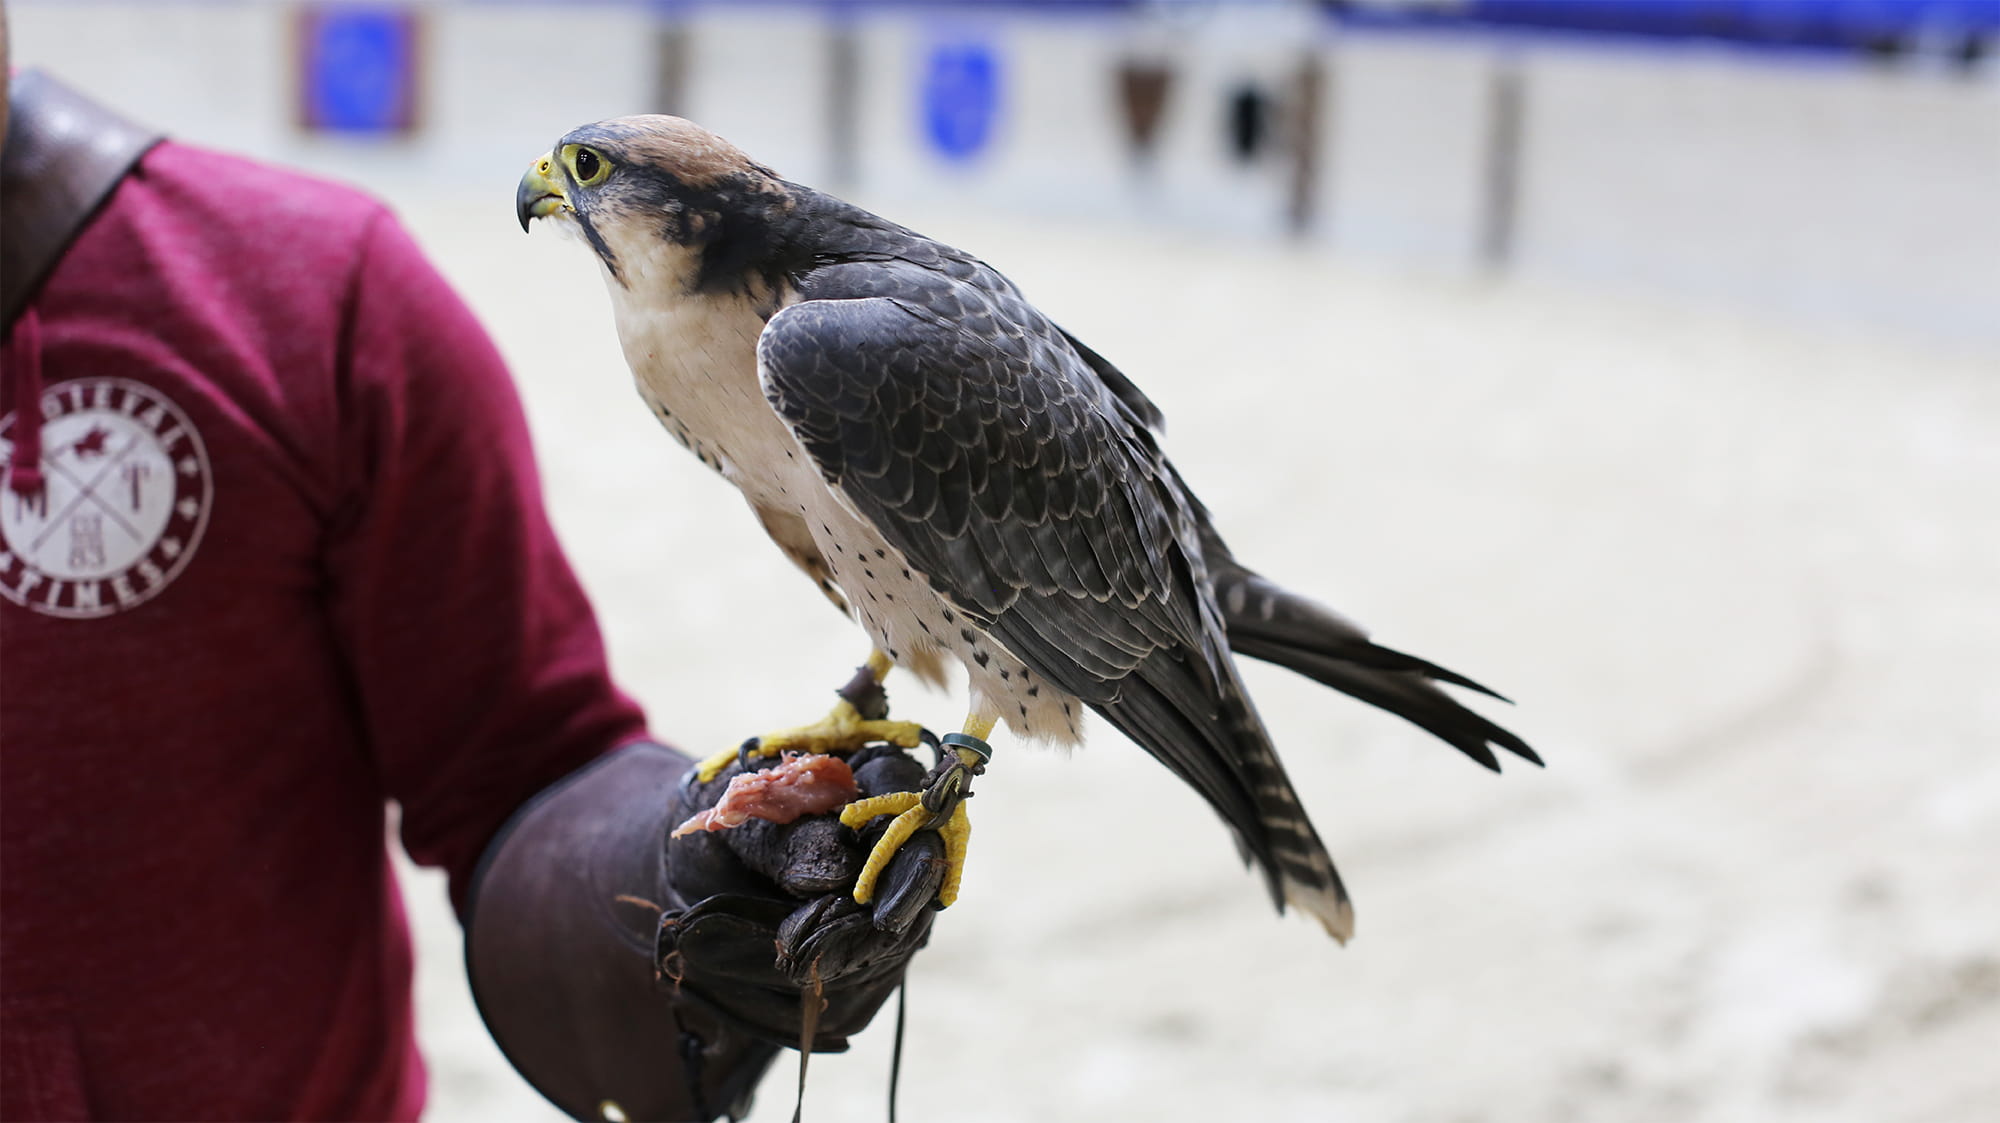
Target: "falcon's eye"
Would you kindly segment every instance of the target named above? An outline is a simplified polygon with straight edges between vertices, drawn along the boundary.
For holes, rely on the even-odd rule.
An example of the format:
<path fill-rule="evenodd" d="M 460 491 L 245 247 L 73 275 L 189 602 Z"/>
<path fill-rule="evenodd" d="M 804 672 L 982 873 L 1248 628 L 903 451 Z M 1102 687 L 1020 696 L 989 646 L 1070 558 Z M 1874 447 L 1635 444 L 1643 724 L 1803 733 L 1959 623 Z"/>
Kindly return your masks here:
<path fill-rule="evenodd" d="M 608 176 L 610 169 L 610 162 L 588 147 L 580 146 L 571 146 L 570 151 L 566 154 L 576 180 L 580 186 L 593 186 L 601 182 Z"/>

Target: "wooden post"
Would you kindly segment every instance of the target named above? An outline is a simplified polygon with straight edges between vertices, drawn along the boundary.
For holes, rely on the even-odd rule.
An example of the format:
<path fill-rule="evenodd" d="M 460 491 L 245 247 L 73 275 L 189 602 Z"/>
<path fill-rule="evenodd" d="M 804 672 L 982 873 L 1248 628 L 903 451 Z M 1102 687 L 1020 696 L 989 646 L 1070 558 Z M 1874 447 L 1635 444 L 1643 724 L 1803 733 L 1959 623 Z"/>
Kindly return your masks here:
<path fill-rule="evenodd" d="M 1490 271 L 1503 271 L 1514 253 L 1519 203 L 1521 171 L 1520 151 L 1525 123 L 1525 79 L 1517 60 L 1508 56 L 1497 59 L 1489 82 L 1481 232 L 1478 251 L 1481 264 Z"/>
<path fill-rule="evenodd" d="M 1302 56 L 1294 76 L 1286 114 L 1290 135 L 1288 147 L 1292 157 L 1287 213 L 1290 234 L 1301 237 L 1311 229 L 1317 214 L 1319 176 L 1321 168 L 1320 122 L 1327 84 L 1321 53 L 1310 46 Z"/>
<path fill-rule="evenodd" d="M 1117 76 L 1119 97 L 1130 153 L 1135 164 L 1149 164 L 1156 145 L 1159 127 L 1172 87 L 1173 71 L 1167 59 L 1129 58 L 1120 63 Z"/>
<path fill-rule="evenodd" d="M 689 68 L 691 64 L 690 37 L 686 24 L 677 18 L 670 17 L 658 27 L 654 41 L 654 56 L 653 111 L 673 115 L 685 115 Z"/>
<path fill-rule="evenodd" d="M 827 28 L 827 84 L 824 125 L 826 130 L 828 179 L 830 183 L 842 188 L 853 188 L 858 178 L 859 118 L 859 81 L 861 45 L 852 21 L 836 13 Z"/>

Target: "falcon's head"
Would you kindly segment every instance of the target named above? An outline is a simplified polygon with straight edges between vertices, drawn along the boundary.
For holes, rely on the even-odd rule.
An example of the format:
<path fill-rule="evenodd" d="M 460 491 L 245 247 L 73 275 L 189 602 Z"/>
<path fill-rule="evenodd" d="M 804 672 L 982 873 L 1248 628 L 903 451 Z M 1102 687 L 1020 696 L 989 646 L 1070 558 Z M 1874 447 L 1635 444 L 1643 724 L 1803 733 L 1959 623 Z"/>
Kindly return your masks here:
<path fill-rule="evenodd" d="M 532 164 L 517 188 L 517 215 L 525 232 L 534 218 L 552 217 L 574 228 L 592 247 L 616 283 L 627 288 L 675 284 L 692 292 L 739 291 L 777 278 L 782 227 L 796 207 L 792 186 L 724 139 L 686 120 L 662 114 L 612 119 L 574 129 Z"/>

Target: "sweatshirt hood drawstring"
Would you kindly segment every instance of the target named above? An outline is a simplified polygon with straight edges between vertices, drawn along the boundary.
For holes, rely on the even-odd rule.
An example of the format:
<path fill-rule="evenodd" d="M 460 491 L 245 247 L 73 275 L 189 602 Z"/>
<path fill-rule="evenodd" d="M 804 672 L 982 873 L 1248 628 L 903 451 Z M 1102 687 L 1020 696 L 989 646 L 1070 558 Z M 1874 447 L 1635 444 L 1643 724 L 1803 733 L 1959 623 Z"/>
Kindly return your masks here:
<path fill-rule="evenodd" d="M 40 326 L 37 311 L 30 307 L 19 316 L 8 338 L 5 363 L 11 400 L 6 403 L 7 410 L 13 414 L 12 449 L 6 468 L 6 490 L 29 500 L 43 499 L 44 480 L 41 468 L 42 383 Z"/>

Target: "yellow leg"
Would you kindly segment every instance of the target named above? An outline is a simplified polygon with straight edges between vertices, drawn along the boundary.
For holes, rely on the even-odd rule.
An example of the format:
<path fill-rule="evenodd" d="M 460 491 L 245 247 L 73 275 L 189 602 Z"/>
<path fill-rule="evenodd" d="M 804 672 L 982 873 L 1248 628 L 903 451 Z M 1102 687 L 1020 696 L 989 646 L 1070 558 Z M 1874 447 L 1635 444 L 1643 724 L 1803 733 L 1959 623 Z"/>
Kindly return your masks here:
<path fill-rule="evenodd" d="M 878 877 L 898 850 L 914 832 L 935 824 L 945 845 L 946 873 L 937 898 L 940 906 L 948 907 L 957 898 L 969 845 L 970 824 L 963 800 L 970 795 L 970 777 L 982 771 L 986 756 L 967 748 L 952 746 L 959 759 L 957 767 L 946 773 L 941 782 L 949 787 L 936 795 L 951 803 L 947 813 L 924 806 L 928 792 L 897 792 L 851 803 L 841 811 L 841 822 L 856 831 L 882 814 L 897 816 L 870 852 L 852 895 L 858 904 L 871 902 Z M 996 718 L 975 714 L 968 717 L 963 727 L 963 734 L 982 742 L 996 724 Z"/>
<path fill-rule="evenodd" d="M 894 667 L 894 663 L 886 653 L 878 649 L 873 649 L 864 663 L 878 683 L 885 681 L 887 676 Z"/>
<path fill-rule="evenodd" d="M 870 743 L 885 742 L 912 749 L 921 744 L 921 727 L 913 722 L 864 720 L 852 704 L 842 699 L 818 722 L 756 738 L 742 748 L 719 752 L 697 764 L 696 779 L 700 782 L 709 782 L 741 756 L 760 758 L 787 752 L 828 753 L 853 750 Z M 879 684 L 894 665 L 885 653 L 875 650 L 868 656 L 866 667 Z"/>

